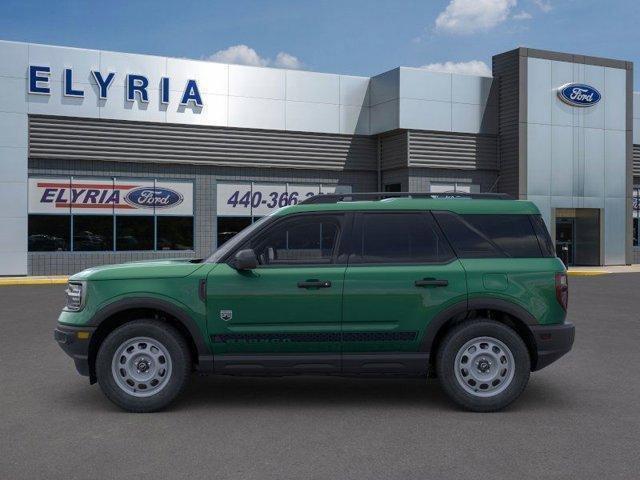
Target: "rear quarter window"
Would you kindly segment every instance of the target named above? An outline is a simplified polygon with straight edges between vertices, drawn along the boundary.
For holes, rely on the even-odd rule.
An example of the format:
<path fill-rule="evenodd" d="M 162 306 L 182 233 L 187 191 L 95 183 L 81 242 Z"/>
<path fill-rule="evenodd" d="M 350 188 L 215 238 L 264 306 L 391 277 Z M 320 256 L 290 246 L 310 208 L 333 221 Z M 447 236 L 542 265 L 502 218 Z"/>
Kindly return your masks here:
<path fill-rule="evenodd" d="M 529 215 L 515 214 L 470 214 L 460 215 L 449 212 L 434 212 L 434 215 L 457 254 L 461 258 L 538 258 L 543 256 L 539 240 Z"/>
<path fill-rule="evenodd" d="M 543 257 L 556 257 L 555 249 L 551 238 L 547 228 L 541 215 L 531 215 L 530 218 L 537 236 L 542 253 Z"/>

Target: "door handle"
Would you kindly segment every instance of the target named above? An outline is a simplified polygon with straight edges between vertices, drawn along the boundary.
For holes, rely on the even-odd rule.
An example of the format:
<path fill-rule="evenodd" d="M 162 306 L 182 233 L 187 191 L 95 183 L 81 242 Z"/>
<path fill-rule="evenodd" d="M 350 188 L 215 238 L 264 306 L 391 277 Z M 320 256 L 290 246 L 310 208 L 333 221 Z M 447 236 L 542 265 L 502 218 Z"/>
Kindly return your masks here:
<path fill-rule="evenodd" d="M 315 288 L 330 288 L 331 286 L 331 282 L 329 281 L 312 280 L 309 280 L 305 281 L 301 281 L 297 283 L 298 288 L 304 288 L 308 289 Z"/>
<path fill-rule="evenodd" d="M 425 278 L 421 280 L 416 280 L 415 283 L 414 283 L 416 287 L 422 287 L 433 286 L 437 287 L 448 286 L 448 280 L 431 278 Z"/>

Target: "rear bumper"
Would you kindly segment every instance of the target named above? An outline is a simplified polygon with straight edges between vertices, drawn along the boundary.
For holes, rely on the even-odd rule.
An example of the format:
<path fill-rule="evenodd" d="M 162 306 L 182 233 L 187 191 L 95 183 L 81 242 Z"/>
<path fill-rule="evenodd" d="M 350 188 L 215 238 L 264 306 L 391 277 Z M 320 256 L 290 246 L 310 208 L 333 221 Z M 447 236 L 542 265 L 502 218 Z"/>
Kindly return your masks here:
<path fill-rule="evenodd" d="M 90 376 L 90 372 L 88 358 L 90 340 L 95 331 L 95 327 L 75 327 L 58 324 L 54 331 L 54 338 L 63 350 L 68 355 L 74 360 L 75 366 L 79 374 L 85 376 Z"/>
<path fill-rule="evenodd" d="M 539 370 L 547 366 L 557 360 L 571 350 L 574 341 L 575 333 L 575 328 L 572 323 L 568 322 L 560 325 L 546 325 L 532 326 L 531 330 L 534 336 L 537 349 L 537 362 L 532 370 Z"/>

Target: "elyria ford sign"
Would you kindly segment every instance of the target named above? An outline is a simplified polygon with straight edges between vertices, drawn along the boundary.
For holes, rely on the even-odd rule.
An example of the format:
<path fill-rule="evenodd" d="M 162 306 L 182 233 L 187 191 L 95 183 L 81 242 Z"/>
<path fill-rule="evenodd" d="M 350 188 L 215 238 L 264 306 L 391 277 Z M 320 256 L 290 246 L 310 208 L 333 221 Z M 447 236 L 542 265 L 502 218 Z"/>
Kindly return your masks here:
<path fill-rule="evenodd" d="M 130 73 L 126 75 L 125 86 L 126 100 L 130 102 L 138 101 L 148 103 L 150 90 L 158 91 L 160 104 L 169 104 L 170 84 L 170 78 L 162 77 L 159 85 L 150 85 L 147 77 L 143 75 Z M 51 91 L 50 77 L 52 72 L 50 66 L 29 65 L 28 90 L 29 94 L 50 95 Z M 191 103 L 197 107 L 203 107 L 202 98 L 196 80 L 187 80 L 184 85 L 180 87 L 181 95 L 180 105 L 187 106 Z M 108 97 L 110 88 L 116 76 L 116 72 L 109 72 L 105 74 L 99 71 L 90 71 L 98 88 L 98 98 L 105 101 Z M 74 83 L 74 71 L 70 68 L 65 68 L 63 74 L 63 96 L 68 97 L 84 98 L 86 92 Z"/>
<path fill-rule="evenodd" d="M 596 104 L 601 100 L 601 95 L 597 89 L 585 84 L 573 83 L 569 83 L 558 88 L 557 93 L 559 98 L 564 102 L 572 106 L 583 107 L 588 107 Z"/>
<path fill-rule="evenodd" d="M 46 214 L 104 214 L 129 215 L 168 215 L 193 215 L 193 182 L 177 181 L 161 181 L 147 180 L 133 181 L 125 179 L 105 178 L 80 179 L 68 177 L 30 177 L 29 182 L 29 213 Z"/>

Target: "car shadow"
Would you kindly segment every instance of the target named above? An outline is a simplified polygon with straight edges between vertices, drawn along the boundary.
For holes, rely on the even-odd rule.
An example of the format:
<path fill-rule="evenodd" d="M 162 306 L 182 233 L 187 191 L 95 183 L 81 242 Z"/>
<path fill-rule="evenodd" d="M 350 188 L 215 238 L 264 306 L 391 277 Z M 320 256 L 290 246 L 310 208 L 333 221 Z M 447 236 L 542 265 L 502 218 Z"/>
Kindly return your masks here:
<path fill-rule="evenodd" d="M 198 411 L 214 408 L 219 411 L 227 408 L 252 410 L 261 409 L 286 408 L 290 407 L 316 409 L 383 408 L 387 411 L 413 409 L 423 409 L 443 413 L 467 413 L 446 397 L 436 379 L 412 378 L 322 377 L 314 376 L 254 377 L 211 376 L 194 375 L 186 390 L 165 412 L 185 413 L 191 410 Z M 574 409 L 580 404 L 565 388 L 550 381 L 532 379 L 521 397 L 503 412 L 563 411 Z M 123 412 L 106 399 L 97 385 L 89 388 L 84 384 L 72 389 L 56 390 L 55 402 L 66 411 Z"/>
<path fill-rule="evenodd" d="M 422 407 L 427 405 L 433 408 L 451 408 L 450 403 L 438 386 L 437 381 L 417 378 L 361 378 L 296 376 L 274 377 L 248 377 L 214 376 L 200 377 L 196 376 L 184 393 L 176 408 L 191 408 L 203 406 L 226 406 L 254 408 L 270 408 L 278 406 L 291 406 L 316 408 L 347 407 L 367 405 L 393 407 Z"/>

